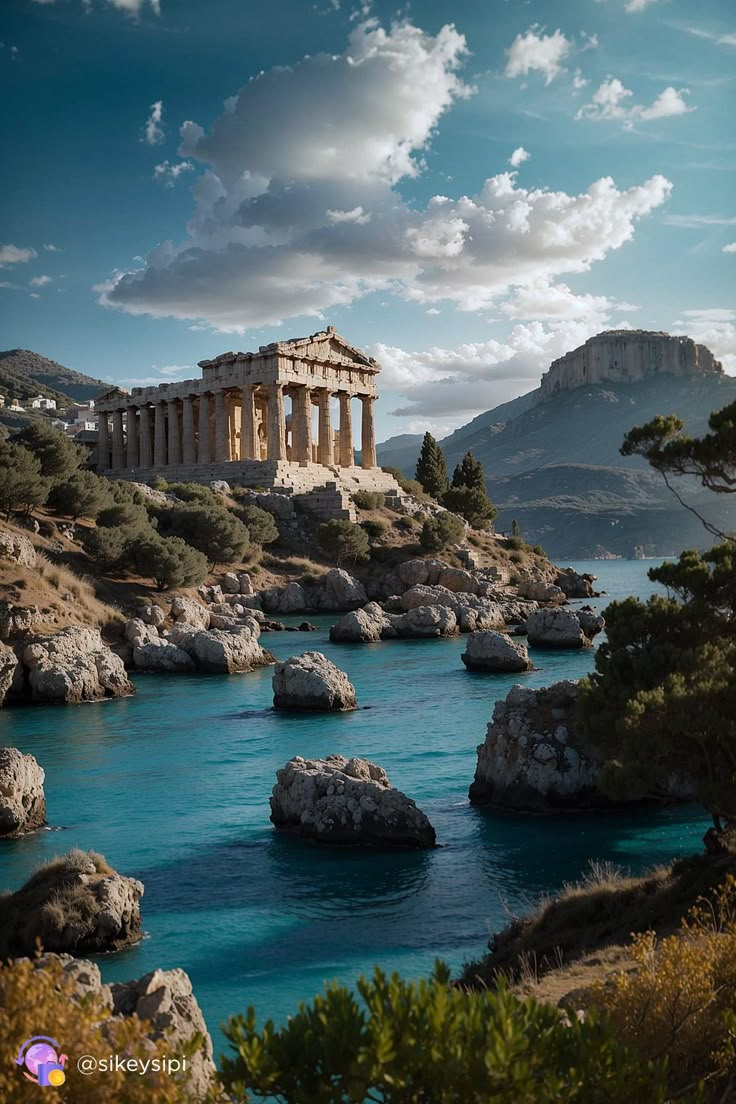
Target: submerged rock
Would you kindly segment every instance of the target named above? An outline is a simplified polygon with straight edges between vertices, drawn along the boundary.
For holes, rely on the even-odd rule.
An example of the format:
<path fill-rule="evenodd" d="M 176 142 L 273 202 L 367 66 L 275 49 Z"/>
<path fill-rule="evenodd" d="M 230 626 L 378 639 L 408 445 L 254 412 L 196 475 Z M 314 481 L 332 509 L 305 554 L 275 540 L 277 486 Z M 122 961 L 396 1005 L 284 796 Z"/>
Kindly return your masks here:
<path fill-rule="evenodd" d="M 273 677 L 274 709 L 287 710 L 292 709 L 314 711 L 348 711 L 356 708 L 355 690 L 345 673 L 338 668 L 320 652 L 307 652 L 277 663 Z"/>
<path fill-rule="evenodd" d="M 470 634 L 467 639 L 465 652 L 461 656 L 462 661 L 469 670 L 496 673 L 519 672 L 532 670 L 533 666 L 525 645 L 502 633 L 491 631 L 478 631 Z"/>
<path fill-rule="evenodd" d="M 44 787 L 45 773 L 33 756 L 21 753 L 17 748 L 0 748 L 0 838 L 13 838 L 35 830 L 45 823 L 45 800 Z"/>
<path fill-rule="evenodd" d="M 140 938 L 141 921 L 139 903 L 144 891 L 142 883 L 113 871 L 101 856 L 74 850 L 61 858 L 53 859 L 37 870 L 21 889 L 5 897 L 0 922 L 0 959 L 34 954 L 39 941 L 46 950 L 82 954 L 116 950 L 137 942 Z"/>
<path fill-rule="evenodd" d="M 99 630 L 85 627 L 70 626 L 55 634 L 34 638 L 22 650 L 22 662 L 28 673 L 28 685 L 33 702 L 54 703 L 77 703 L 130 695 L 135 691 L 127 677 L 123 661 L 102 640 Z"/>
<path fill-rule="evenodd" d="M 272 821 L 277 827 L 293 829 L 303 836 L 325 843 L 380 847 L 429 848 L 435 845 L 435 831 L 426 816 L 411 799 L 391 786 L 384 769 L 366 760 L 329 754 L 325 759 L 312 760 L 295 757 L 277 772 L 277 781 L 270 800 Z"/>
<path fill-rule="evenodd" d="M 605 620 L 593 611 L 585 610 L 576 611 L 558 608 L 547 608 L 535 611 L 527 618 L 526 625 L 529 644 L 533 646 L 552 648 L 581 648 L 591 646 L 593 637 L 605 627 Z"/>

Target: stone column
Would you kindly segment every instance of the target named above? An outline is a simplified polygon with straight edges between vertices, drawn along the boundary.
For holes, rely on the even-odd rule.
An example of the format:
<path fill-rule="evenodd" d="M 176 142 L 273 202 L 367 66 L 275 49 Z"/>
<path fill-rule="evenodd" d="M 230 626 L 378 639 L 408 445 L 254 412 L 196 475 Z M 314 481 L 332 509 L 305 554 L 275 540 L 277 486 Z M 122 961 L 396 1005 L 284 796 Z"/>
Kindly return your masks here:
<path fill-rule="evenodd" d="M 307 463 L 311 461 L 312 451 L 311 397 L 309 387 L 301 386 L 294 391 L 293 408 L 293 443 L 292 456 L 294 460 L 300 463 Z"/>
<path fill-rule="evenodd" d="M 230 447 L 229 416 L 226 393 L 222 389 L 215 392 L 215 461 L 227 461 L 231 460 Z"/>
<path fill-rule="evenodd" d="M 182 459 L 184 464 L 191 465 L 196 464 L 196 448 L 194 426 L 193 396 L 185 396 L 182 402 Z"/>
<path fill-rule="evenodd" d="M 319 389 L 318 394 L 318 408 L 319 412 L 318 435 L 318 463 L 327 466 L 332 466 L 334 462 L 333 433 L 330 404 L 331 394 L 328 389 Z"/>
<path fill-rule="evenodd" d="M 243 387 L 241 403 L 241 438 L 240 459 L 258 459 L 256 443 L 256 427 L 254 403 L 254 385 L 250 384 Z"/>
<path fill-rule="evenodd" d="M 354 466 L 354 456 L 352 436 L 352 422 L 350 402 L 352 397 L 346 392 L 338 392 L 340 407 L 339 448 L 339 457 L 338 461 L 341 466 Z"/>
<path fill-rule="evenodd" d="M 126 460 L 126 466 L 130 468 L 138 468 L 139 460 L 138 433 L 137 410 L 134 406 L 127 407 L 126 424 L 127 441 Z"/>
<path fill-rule="evenodd" d="M 108 416 L 106 412 L 99 414 L 98 425 L 98 470 L 103 471 L 108 470 L 110 466 L 110 450 L 109 431 Z"/>
<path fill-rule="evenodd" d="M 152 465 L 152 448 L 150 414 L 150 405 L 144 404 L 140 409 L 139 415 L 140 419 L 139 432 L 139 456 L 140 466 L 144 468 L 150 468 Z"/>
<path fill-rule="evenodd" d="M 166 424 L 165 405 L 163 401 L 155 403 L 154 440 L 154 467 L 166 467 L 167 459 Z"/>
<path fill-rule="evenodd" d="M 286 439 L 283 394 L 283 385 L 277 382 L 269 385 L 268 414 L 268 435 L 267 439 L 268 459 L 278 461 L 286 459 Z"/>
<path fill-rule="evenodd" d="M 377 464 L 373 406 L 374 396 L 360 396 L 362 404 L 362 422 L 361 429 L 362 433 L 361 448 L 361 466 L 365 469 L 375 468 Z"/>
<path fill-rule="evenodd" d="M 175 465 L 181 464 L 182 458 L 180 425 L 179 427 L 178 403 L 177 400 L 169 400 L 167 404 L 168 408 L 168 465 Z"/>
<path fill-rule="evenodd" d="M 210 434 L 210 393 L 202 392 L 199 397 L 198 434 L 198 463 L 209 463 L 211 459 Z"/>
<path fill-rule="evenodd" d="M 112 415 L 112 469 L 122 469 L 125 465 L 125 454 L 123 420 L 123 413 L 122 409 L 115 409 Z"/>

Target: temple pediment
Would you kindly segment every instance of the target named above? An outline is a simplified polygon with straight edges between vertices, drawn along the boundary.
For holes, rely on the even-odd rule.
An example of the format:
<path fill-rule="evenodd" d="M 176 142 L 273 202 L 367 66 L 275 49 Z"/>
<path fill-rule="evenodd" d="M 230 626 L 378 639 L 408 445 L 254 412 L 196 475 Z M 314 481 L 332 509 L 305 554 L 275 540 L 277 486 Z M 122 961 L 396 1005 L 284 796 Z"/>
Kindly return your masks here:
<path fill-rule="evenodd" d="M 113 386 L 98 395 L 95 399 L 95 403 L 98 405 L 109 400 L 113 400 L 129 396 L 130 392 L 127 391 L 117 386 Z"/>
<path fill-rule="evenodd" d="M 302 358 L 356 367 L 370 371 L 379 371 L 379 365 L 374 359 L 350 344 L 347 340 L 337 333 L 334 327 L 328 327 L 326 331 L 321 331 L 307 337 L 276 343 L 276 347 L 280 353 L 291 354 Z"/>

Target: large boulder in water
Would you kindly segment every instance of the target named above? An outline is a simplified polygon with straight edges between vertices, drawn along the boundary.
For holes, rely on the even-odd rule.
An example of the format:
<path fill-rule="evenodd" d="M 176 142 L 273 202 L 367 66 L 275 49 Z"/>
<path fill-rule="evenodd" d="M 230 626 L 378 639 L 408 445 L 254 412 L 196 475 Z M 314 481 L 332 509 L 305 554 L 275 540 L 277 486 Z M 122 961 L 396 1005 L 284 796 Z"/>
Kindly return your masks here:
<path fill-rule="evenodd" d="M 260 626 L 254 618 L 247 618 L 243 623 L 226 628 L 215 628 L 207 630 L 197 630 L 186 624 L 176 624 L 167 635 L 167 642 L 174 644 L 190 656 L 197 670 L 212 673 L 226 673 L 247 672 L 274 662 L 274 657 L 259 644 Z"/>
<path fill-rule="evenodd" d="M 44 787 L 45 773 L 33 756 L 21 753 L 17 748 L 0 748 L 0 838 L 13 838 L 41 827 L 45 822 L 45 800 Z"/>
<path fill-rule="evenodd" d="M 364 759 L 331 755 L 318 761 L 295 757 L 279 771 L 271 799 L 271 819 L 277 827 L 291 829 L 306 837 L 325 843 L 381 847 L 426 848 L 435 846 L 435 831 L 424 813 L 404 794 L 392 788 L 384 769 Z"/>
<path fill-rule="evenodd" d="M 320 652 L 307 652 L 301 655 L 293 656 L 282 662 L 277 663 L 273 678 L 274 708 L 278 710 L 336 711 L 348 711 L 356 708 L 355 690 L 345 673 L 338 668 Z"/>
<path fill-rule="evenodd" d="M 53 635 L 34 637 L 22 650 L 22 661 L 28 673 L 28 684 L 33 702 L 54 703 L 77 703 L 133 694 L 135 690 L 127 678 L 123 661 L 102 640 L 99 630 L 86 627 L 70 626 Z"/>
<path fill-rule="evenodd" d="M 326 573 L 320 581 L 322 591 L 321 608 L 339 611 L 356 609 L 366 604 L 368 600 L 366 592 L 362 584 L 345 570 L 335 568 Z"/>
<path fill-rule="evenodd" d="M 546 608 L 533 611 L 526 620 L 526 627 L 529 645 L 547 648 L 582 648 L 591 646 L 593 637 L 605 627 L 605 619 L 591 611 L 583 610 L 577 611 L 559 608 Z"/>
<path fill-rule="evenodd" d="M 496 673 L 523 672 L 531 670 L 533 666 L 524 644 L 502 633 L 494 631 L 477 631 L 470 634 L 467 639 L 465 652 L 461 656 L 462 661 L 469 670 Z"/>
<path fill-rule="evenodd" d="M 92 852 L 73 850 L 65 856 L 52 860 L 38 869 L 20 889 L 4 898 L 0 924 L 0 959 L 34 955 L 38 941 L 47 950 L 83 954 L 117 950 L 137 942 L 142 935 L 139 902 L 145 890 L 141 882 L 121 875 L 111 869 L 102 857 Z"/>

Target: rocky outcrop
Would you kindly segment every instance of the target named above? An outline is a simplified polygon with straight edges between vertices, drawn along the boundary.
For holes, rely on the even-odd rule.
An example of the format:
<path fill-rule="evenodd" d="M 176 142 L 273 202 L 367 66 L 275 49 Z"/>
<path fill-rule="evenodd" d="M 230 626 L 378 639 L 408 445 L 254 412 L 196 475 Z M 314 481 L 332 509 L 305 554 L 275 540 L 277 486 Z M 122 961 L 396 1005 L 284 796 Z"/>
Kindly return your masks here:
<path fill-rule="evenodd" d="M 140 620 L 145 624 L 160 628 L 165 624 L 167 618 L 164 610 L 159 605 L 147 605 L 136 608 L 136 618 Z"/>
<path fill-rule="evenodd" d="M 581 648 L 591 646 L 593 638 L 606 626 L 603 617 L 590 610 L 574 610 L 555 608 L 546 608 L 535 611 L 527 618 L 526 627 L 530 646 L 549 648 Z"/>
<path fill-rule="evenodd" d="M 21 753 L 17 748 L 0 748 L 0 838 L 13 838 L 35 830 L 44 824 L 46 812 L 44 786 L 45 773 L 33 756 Z"/>
<path fill-rule="evenodd" d="M 14 652 L 0 644 L 0 708 L 4 703 L 5 699 L 13 684 L 18 664 L 18 660 Z"/>
<path fill-rule="evenodd" d="M 0 533 L 0 559 L 9 560 L 21 566 L 33 568 L 36 562 L 36 553 L 35 548 L 29 537 L 3 529 Z"/>
<path fill-rule="evenodd" d="M 167 642 L 175 645 L 190 656 L 197 670 L 209 673 L 238 673 L 247 672 L 274 662 L 274 657 L 259 644 L 260 626 L 254 618 L 246 618 L 243 622 L 223 628 L 200 630 L 186 624 L 176 624 L 167 635 Z"/>
<path fill-rule="evenodd" d="M 105 645 L 98 629 L 70 626 L 53 635 L 38 637 L 27 643 L 23 649 L 21 659 L 27 673 L 28 690 L 34 702 L 51 703 L 77 703 L 130 695 L 135 692 L 127 677 L 123 661 Z"/>
<path fill-rule="evenodd" d="M 559 569 L 555 578 L 555 584 L 563 591 L 567 598 L 588 598 L 598 596 L 593 586 L 597 577 L 589 573 L 579 573 L 571 567 Z"/>
<path fill-rule="evenodd" d="M 39 941 L 46 950 L 82 954 L 118 950 L 140 940 L 141 921 L 139 903 L 145 889 L 141 882 L 121 875 L 110 868 L 101 856 L 74 849 L 62 858 L 52 860 L 37 870 L 22 888 L 4 898 L 0 926 L 0 959 L 33 954 Z"/>
<path fill-rule="evenodd" d="M 384 611 L 378 603 L 369 603 L 362 609 L 347 614 L 330 628 L 330 640 L 337 642 L 350 642 L 369 643 L 391 638 L 433 638 L 456 635 L 458 631 L 457 617 L 452 609 L 436 605 L 415 607 L 402 614 L 395 614 Z"/>
<path fill-rule="evenodd" d="M 531 578 L 523 578 L 518 584 L 518 593 L 519 597 L 539 602 L 560 605 L 566 602 L 566 594 L 558 585 L 542 580 Z"/>
<path fill-rule="evenodd" d="M 318 761 L 295 757 L 277 772 L 277 781 L 270 800 L 272 821 L 278 828 L 289 828 L 306 837 L 325 843 L 380 847 L 426 848 L 435 846 L 435 831 L 424 813 L 404 794 L 392 788 L 384 769 L 364 759 L 331 755 Z"/>
<path fill-rule="evenodd" d="M 461 657 L 462 661 L 469 670 L 496 673 L 522 672 L 532 670 L 533 666 L 524 644 L 511 638 L 505 634 L 493 631 L 472 632 L 467 638 L 465 651 Z"/>
<path fill-rule="evenodd" d="M 136 670 L 171 673 L 192 671 L 196 668 L 194 661 L 187 651 L 159 635 L 158 630 L 152 625 L 146 625 L 141 619 L 131 619 L 125 625 L 125 635 L 132 647 L 131 658 L 132 665 Z"/>
<path fill-rule="evenodd" d="M 105 1015 L 100 1024 L 103 1036 L 107 1039 L 113 1052 L 129 1017 L 136 1017 L 148 1024 L 147 1037 L 150 1042 L 150 1053 L 146 1053 L 145 1058 L 167 1055 L 178 1057 L 187 1050 L 187 1044 L 196 1036 L 201 1036 L 201 1041 L 187 1057 L 183 1081 L 187 1099 L 200 1104 L 206 1100 L 220 1100 L 211 1038 L 187 974 L 181 969 L 155 970 L 138 979 L 110 985 L 103 984 L 99 967 L 96 963 L 64 954 L 47 953 L 34 960 L 34 970 L 48 969 L 55 963 L 60 964 L 64 980 L 71 986 L 71 999 L 76 1002 L 94 997 Z"/>
<path fill-rule="evenodd" d="M 265 611 L 272 613 L 290 614 L 304 611 L 309 605 L 303 588 L 298 582 L 290 582 L 284 589 L 274 588 L 264 591 L 259 594 L 262 607 Z"/>
<path fill-rule="evenodd" d="M 0 640 L 10 640 L 30 633 L 45 618 L 37 606 L 21 606 L 5 602 L 0 602 Z M 48 618 L 53 621 L 53 615 Z"/>
<path fill-rule="evenodd" d="M 280 710 L 345 711 L 357 708 L 355 690 L 345 673 L 338 668 L 320 652 L 306 652 L 276 664 L 273 680 L 274 708 Z"/>
<path fill-rule="evenodd" d="M 600 762 L 594 752 L 584 747 L 575 734 L 575 712 L 578 690 L 577 681 L 563 681 L 537 690 L 514 686 L 503 701 L 497 701 L 484 743 L 479 746 L 477 768 L 469 795 L 472 802 L 523 811 L 537 812 L 598 807 L 607 803 L 596 783 Z"/>
<path fill-rule="evenodd" d="M 178 596 L 172 599 L 171 608 L 171 617 L 175 623 L 182 622 L 189 626 L 201 629 L 208 629 L 210 625 L 210 611 L 202 604 L 184 596 Z"/>
<path fill-rule="evenodd" d="M 321 609 L 338 611 L 356 609 L 367 603 L 368 599 L 363 585 L 346 571 L 342 569 L 335 568 L 326 573 L 320 581 L 324 596 Z"/>

